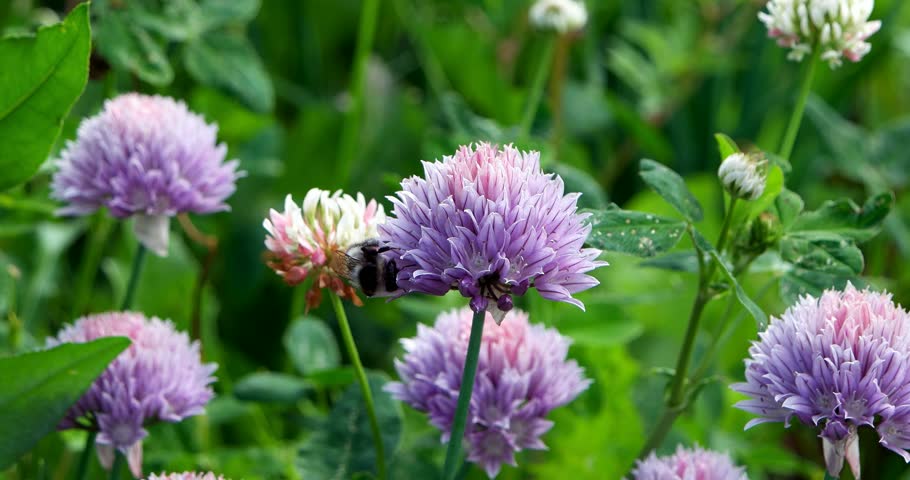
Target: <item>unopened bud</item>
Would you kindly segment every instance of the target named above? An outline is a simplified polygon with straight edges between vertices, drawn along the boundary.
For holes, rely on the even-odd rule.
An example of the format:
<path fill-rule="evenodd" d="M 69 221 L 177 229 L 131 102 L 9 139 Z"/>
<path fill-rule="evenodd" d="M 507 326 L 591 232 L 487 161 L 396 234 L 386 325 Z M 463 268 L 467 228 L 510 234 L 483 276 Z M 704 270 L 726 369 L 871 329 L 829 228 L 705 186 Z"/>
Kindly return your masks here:
<path fill-rule="evenodd" d="M 761 196 L 765 188 L 767 173 L 767 161 L 762 153 L 753 153 L 747 154 L 738 152 L 730 155 L 723 161 L 718 171 L 718 176 L 725 189 L 733 196 L 748 200 L 754 200 Z"/>
<path fill-rule="evenodd" d="M 576 0 L 538 0 L 531 8 L 529 12 L 530 21 L 533 26 L 541 30 L 551 30 L 562 34 L 574 32 L 582 29 L 586 25 L 588 17 L 587 11 L 583 2 Z"/>

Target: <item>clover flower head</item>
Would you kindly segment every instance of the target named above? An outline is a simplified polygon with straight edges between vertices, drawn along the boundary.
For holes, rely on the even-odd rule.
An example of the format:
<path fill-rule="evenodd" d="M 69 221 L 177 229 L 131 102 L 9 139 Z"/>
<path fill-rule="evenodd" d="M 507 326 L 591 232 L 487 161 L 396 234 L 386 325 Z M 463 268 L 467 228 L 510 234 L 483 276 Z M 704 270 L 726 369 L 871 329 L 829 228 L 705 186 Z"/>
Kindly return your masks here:
<path fill-rule="evenodd" d="M 82 343 L 105 337 L 124 336 L 131 340 L 131 345 L 114 360 L 75 405 L 70 408 L 59 425 L 58 429 L 81 428 L 99 432 L 96 440 L 99 457 L 108 470 L 113 462 L 115 448 L 127 456 L 131 470 L 137 478 L 141 476 L 142 441 L 148 434 L 146 426 L 156 421 L 179 422 L 185 418 L 203 413 L 205 406 L 214 395 L 210 386 L 215 380 L 213 374 L 217 365 L 201 363 L 199 342 L 191 342 L 185 332 L 177 332 L 171 322 L 154 317 L 150 319 L 139 313 L 129 312 L 111 312 L 84 317 L 60 331 L 57 336 L 47 339 L 47 346 L 52 347 L 64 343 Z"/>
<path fill-rule="evenodd" d="M 718 170 L 718 176 L 723 186 L 731 195 L 748 200 L 754 200 L 760 197 L 765 190 L 768 164 L 762 153 L 742 153 L 738 152 L 730 155 L 724 159 Z"/>
<path fill-rule="evenodd" d="M 284 212 L 272 210 L 262 224 L 268 233 L 265 240 L 265 247 L 269 250 L 267 264 L 290 285 L 297 285 L 309 277 L 315 279 L 307 295 L 306 304 L 308 309 L 317 306 L 321 300 L 321 288 L 330 288 L 343 298 L 348 298 L 358 305 L 362 305 L 353 287 L 343 282 L 344 252 L 348 247 L 378 237 L 377 227 L 386 220 L 383 207 L 374 200 L 367 202 L 360 192 L 355 198 L 340 191 L 333 192 L 314 188 L 307 192 L 301 208 L 294 202 L 291 195 L 286 196 Z"/>
<path fill-rule="evenodd" d="M 173 473 L 167 474 L 161 473 L 160 475 L 152 474 L 149 476 L 147 480 L 226 480 L 221 476 L 217 476 L 213 473 L 210 472 L 206 473 L 185 472 L 181 473 Z"/>
<path fill-rule="evenodd" d="M 673 455 L 658 457 L 653 451 L 646 459 L 638 461 L 632 473 L 634 480 L 748 480 L 744 468 L 735 466 L 728 455 L 704 449 L 697 446 L 689 449 L 679 445 Z"/>
<path fill-rule="evenodd" d="M 579 31 L 586 25 L 588 16 L 585 4 L 579 0 L 537 0 L 529 12 L 529 18 L 532 25 L 541 30 L 551 30 L 562 34 Z"/>
<path fill-rule="evenodd" d="M 565 194 L 562 178 L 541 172 L 538 152 L 522 152 L 509 145 L 501 148 L 485 143 L 474 146 L 463 146 L 454 154 L 434 163 L 424 162 L 424 176 L 405 179 L 396 197 L 388 197 L 393 204 L 393 217 L 379 227 L 380 239 L 387 245 L 399 271 L 397 281 L 403 292 L 419 292 L 441 296 L 455 288 L 468 299 L 474 312 L 492 311 L 499 322 L 513 304 L 512 295 L 522 295 L 533 286 L 544 298 L 570 303 L 583 309 L 583 304 L 571 295 L 599 284 L 588 272 L 607 263 L 596 260 L 601 251 L 582 247 L 592 227 L 584 222 L 588 215 L 577 212 L 578 193 Z"/>
<path fill-rule="evenodd" d="M 183 102 L 166 97 L 128 93 L 107 101 L 100 113 L 83 121 L 79 127 L 76 140 L 68 142 L 60 156 L 52 184 L 52 197 L 67 204 L 57 212 L 61 215 L 87 215 L 105 206 L 117 218 L 135 217 L 134 231 L 142 244 L 161 256 L 167 254 L 169 218 L 183 212 L 206 213 L 230 210 L 225 201 L 235 190 L 235 181 L 244 174 L 237 170 L 237 160 L 225 162 L 227 146 L 217 143 L 217 125 L 206 123 L 201 116 L 191 112 Z"/>
<path fill-rule="evenodd" d="M 767 28 L 769 37 L 776 38 L 779 45 L 790 49 L 789 60 L 800 61 L 815 48 L 821 49 L 821 58 L 827 62 L 831 68 L 840 67 L 844 58 L 856 63 L 871 50 L 871 46 L 866 40 L 880 29 L 881 21 L 868 21 L 874 6 L 874 0 L 770 0 L 767 4 L 767 12 L 759 12 L 758 17 Z"/>
<path fill-rule="evenodd" d="M 859 479 L 859 454 L 856 430 L 864 425 L 877 429 L 881 444 L 910 461 L 910 356 L 910 314 L 892 302 L 889 294 L 857 289 L 849 283 L 843 291 L 828 290 L 818 298 L 806 296 L 772 321 L 749 350 L 750 356 L 746 361 L 746 382 L 732 385 L 732 389 L 751 397 L 735 405 L 741 409 L 759 416 L 746 425 L 746 429 L 764 422 L 784 422 L 787 426 L 794 417 L 804 424 L 819 428 L 828 470 L 834 476 L 838 476 L 846 459 Z"/>
<path fill-rule="evenodd" d="M 570 402 L 591 384 L 577 363 L 566 358 L 571 341 L 554 330 L 529 323 L 527 314 L 518 310 L 512 310 L 501 325 L 496 324 L 491 315 L 487 313 L 474 387 L 469 408 L 465 436 L 469 444 L 468 460 L 483 467 L 491 478 L 496 476 L 503 464 L 515 465 L 515 453 L 527 449 L 541 450 L 546 448 L 540 437 L 554 425 L 546 417 L 551 410 Z M 444 443 L 449 438 L 461 384 L 472 320 L 472 311 L 467 308 L 439 314 L 433 327 L 418 325 L 417 337 L 401 340 L 406 354 L 394 362 L 401 381 L 390 383 L 386 388 L 394 397 L 429 415 L 430 423 L 441 430 Z"/>

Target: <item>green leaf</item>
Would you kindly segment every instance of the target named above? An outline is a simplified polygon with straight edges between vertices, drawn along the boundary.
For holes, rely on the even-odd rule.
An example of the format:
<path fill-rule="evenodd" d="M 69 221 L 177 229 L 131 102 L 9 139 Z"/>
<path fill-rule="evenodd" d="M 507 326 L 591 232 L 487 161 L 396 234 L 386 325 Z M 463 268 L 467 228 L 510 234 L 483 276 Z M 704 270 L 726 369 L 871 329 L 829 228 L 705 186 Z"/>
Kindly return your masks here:
<path fill-rule="evenodd" d="M 863 255 L 859 248 L 848 238 L 827 232 L 788 233 L 780 242 L 780 252 L 783 259 L 799 268 L 850 278 L 861 273 L 864 265 Z"/>
<path fill-rule="evenodd" d="M 340 355 L 335 337 L 331 330 L 327 327 L 325 323 L 317 318 L 309 316 L 304 316 L 296 319 L 290 324 L 283 338 L 283 344 L 295 367 L 302 374 L 307 374 L 318 371 L 337 368 L 340 364 Z"/>
<path fill-rule="evenodd" d="M 801 197 L 797 194 L 785 188 L 784 188 L 774 202 L 773 211 L 777 216 L 780 221 L 782 226 L 785 231 L 791 227 L 802 211 L 804 207 L 804 203 Z"/>
<path fill-rule="evenodd" d="M 869 240 L 879 232 L 881 225 L 893 206 L 895 200 L 892 193 L 886 192 L 870 197 L 861 208 L 849 199 L 841 199 L 824 203 L 818 210 L 806 212 L 799 216 L 791 227 L 791 231 L 798 232 L 814 231 L 835 233 L 849 238 L 857 242 L 863 242 Z"/>
<path fill-rule="evenodd" d="M 647 267 L 660 269 L 679 272 L 684 272 L 697 273 L 698 269 L 697 257 L 694 251 L 686 251 L 684 252 L 672 252 L 662 256 L 642 261 L 639 265 L 643 267 Z"/>
<path fill-rule="evenodd" d="M 860 289 L 865 284 L 858 277 L 847 277 L 822 271 L 817 271 L 794 267 L 781 278 L 779 289 L 781 300 L 788 304 L 793 304 L 803 295 L 811 295 L 818 298 L 826 289 L 843 289 L 849 281 Z"/>
<path fill-rule="evenodd" d="M 47 350 L 0 359 L 0 376 L 3 386 L 0 390 L 0 472 L 12 464 L 18 457 L 30 449 L 43 437 L 53 431 L 65 413 L 84 393 L 114 358 L 130 345 L 129 339 L 121 337 L 111 337 L 84 343 L 69 343 Z"/>
<path fill-rule="evenodd" d="M 324 388 L 346 386 L 354 382 L 356 378 L 356 374 L 353 367 L 346 366 L 328 370 L 323 370 L 311 373 L 305 376 L 306 380 L 315 386 Z"/>
<path fill-rule="evenodd" d="M 184 64 L 189 74 L 200 83 L 220 89 L 236 97 L 254 111 L 265 112 L 272 110 L 274 103 L 274 91 L 269 78 L 256 52 L 245 37 L 221 32 L 214 32 L 187 43 L 184 52 Z"/>
<path fill-rule="evenodd" d="M 701 205 L 687 187 L 683 178 L 673 170 L 653 160 L 643 159 L 640 164 L 640 169 L 639 173 L 643 180 L 657 193 L 669 203 L 687 219 L 691 221 L 700 221 L 703 217 L 703 211 Z"/>
<path fill-rule="evenodd" d="M 748 295 L 725 264 L 716 250 L 712 248 L 708 252 L 716 264 L 727 279 L 734 290 L 735 296 L 740 303 L 750 314 L 756 322 L 759 331 L 763 330 L 767 327 L 768 321 L 767 315 L 763 311 Z"/>
<path fill-rule="evenodd" d="M 0 191 L 28 180 L 46 159 L 60 132 L 64 119 L 84 89 L 87 81 L 91 38 L 87 3 L 76 7 L 62 23 L 39 29 L 34 37 L 3 38 L 0 42 L 0 91 L 0 144 L 3 150 L 0 156 Z"/>
<path fill-rule="evenodd" d="M 112 7 L 103 8 L 99 7 L 98 19 L 95 25 L 95 39 L 99 53 L 115 67 L 133 73 L 142 80 L 154 86 L 165 86 L 173 82 L 174 72 L 168 60 L 165 50 L 165 41 L 142 26 L 134 20 L 129 10 L 123 10 Z"/>
<path fill-rule="evenodd" d="M 355 384 L 348 387 L 341 398 L 334 406 L 330 414 L 308 438 L 299 451 L 298 462 L 299 471 L 304 478 L 323 479 L 334 479 L 351 478 L 360 473 L 373 473 L 376 465 L 376 456 L 369 422 L 359 384 Z M 382 389 L 387 381 L 379 374 L 367 373 L 387 459 L 391 459 L 397 447 L 402 429 L 402 413 L 400 404 Z"/>
<path fill-rule="evenodd" d="M 578 201 L 579 208 L 603 209 L 607 208 L 609 204 L 602 186 L 588 173 L 580 169 L 561 163 L 556 163 L 546 169 L 559 175 L 563 180 L 565 184 L 565 190 L 568 192 L 579 192 L 582 194 Z"/>
<path fill-rule="evenodd" d="M 592 224 L 592 231 L 586 243 L 601 250 L 621 252 L 642 257 L 651 257 L 671 249 L 680 241 L 685 229 L 685 223 L 678 221 L 643 212 L 623 210 L 612 204 L 611 208 L 600 211 L 594 211 L 588 221 Z"/>
<path fill-rule="evenodd" d="M 726 135 L 722 133 L 716 133 L 715 138 L 718 145 L 718 149 L 720 154 L 721 161 L 722 161 L 732 154 L 740 152 L 740 149 L 732 139 Z"/>
<path fill-rule="evenodd" d="M 302 379 L 291 375 L 273 372 L 256 372 L 240 379 L 234 387 L 234 396 L 240 400 L 247 401 L 273 403 L 294 403 L 304 398 L 310 387 L 309 383 Z"/>
<path fill-rule="evenodd" d="M 231 24 L 245 24 L 254 18 L 258 12 L 260 7 L 260 0 L 202 0 L 200 4 L 201 9 L 204 15 L 205 29 L 211 30 Z"/>

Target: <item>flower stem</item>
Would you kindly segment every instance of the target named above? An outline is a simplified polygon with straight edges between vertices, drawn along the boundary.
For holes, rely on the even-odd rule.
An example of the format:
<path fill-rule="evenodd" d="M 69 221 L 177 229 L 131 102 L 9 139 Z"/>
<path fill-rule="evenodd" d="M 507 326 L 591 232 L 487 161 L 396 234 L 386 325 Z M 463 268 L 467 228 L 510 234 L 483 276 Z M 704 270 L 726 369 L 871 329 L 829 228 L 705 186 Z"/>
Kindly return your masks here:
<path fill-rule="evenodd" d="M 443 480 L 453 480 L 459 467 L 463 438 L 466 426 L 468 409 L 470 402 L 477 368 L 486 312 L 474 313 L 462 380 L 455 413 L 451 429 L 451 433 L 445 459 Z"/>
<path fill-rule="evenodd" d="M 137 248 L 133 261 L 131 272 L 127 286 L 126 292 L 121 305 L 120 310 L 123 311 L 128 310 L 132 305 L 141 272 L 146 254 L 146 248 L 140 243 Z"/>
<path fill-rule="evenodd" d="M 113 464 L 110 473 L 109 480 L 120 480 L 120 472 L 122 469 L 125 462 L 125 458 L 122 452 L 116 449 L 115 450 L 115 456 Z"/>
<path fill-rule="evenodd" d="M 531 87 L 520 126 L 519 138 L 527 136 L 530 132 L 532 124 L 538 110 L 553 59 L 555 43 L 555 38 L 547 35 L 542 55 L 540 57 Z"/>
<path fill-rule="evenodd" d="M 731 196 L 730 202 L 718 239 L 716 247 L 717 251 L 723 253 L 727 239 L 734 214 L 734 212 L 738 199 L 736 196 Z"/>
<path fill-rule="evenodd" d="M 364 93 L 366 81 L 367 65 L 372 47 L 377 22 L 379 6 L 379 0 L 364 0 L 360 18 L 351 82 L 351 105 L 342 129 L 339 162 L 339 176 L 343 181 L 347 181 L 360 146 L 361 126 L 364 114 Z"/>
<path fill-rule="evenodd" d="M 779 150 L 779 156 L 786 160 L 789 160 L 795 143 L 809 94 L 810 94 L 815 72 L 819 59 L 821 49 L 816 45 L 813 49 L 813 54 L 806 67 L 802 84 L 800 88 L 799 94 L 796 105 L 793 111 Z"/>
<path fill-rule="evenodd" d="M 70 317 L 74 319 L 84 313 L 90 301 L 92 286 L 98 270 L 106 242 L 113 224 L 112 219 L 103 212 L 98 212 L 90 230 L 86 252 L 77 272 L 74 290 L 74 300 Z"/>
<path fill-rule="evenodd" d="M 76 480 L 84 480 L 88 469 L 89 461 L 91 457 L 91 452 L 94 446 L 97 433 L 96 431 L 89 431 L 87 435 L 84 447 L 80 455 L 76 470 L 75 476 L 73 478 Z"/>
<path fill-rule="evenodd" d="M 372 432 L 377 458 L 378 478 L 382 480 L 386 479 L 385 455 L 381 433 L 376 415 L 372 394 L 365 371 L 361 363 L 358 351 L 354 341 L 344 308 L 340 299 L 337 294 L 329 290 L 328 292 L 340 327 L 344 344 L 351 359 L 364 398 Z"/>

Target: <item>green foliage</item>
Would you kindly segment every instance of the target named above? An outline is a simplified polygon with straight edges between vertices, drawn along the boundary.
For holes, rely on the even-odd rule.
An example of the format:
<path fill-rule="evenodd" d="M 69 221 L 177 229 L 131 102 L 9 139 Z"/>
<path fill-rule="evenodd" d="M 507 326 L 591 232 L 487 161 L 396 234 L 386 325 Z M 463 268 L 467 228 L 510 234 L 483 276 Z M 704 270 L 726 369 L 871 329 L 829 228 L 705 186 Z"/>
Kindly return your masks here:
<path fill-rule="evenodd" d="M 320 319 L 310 316 L 305 316 L 296 319 L 290 324 L 283 338 L 284 347 L 298 372 L 302 374 L 308 374 L 337 368 L 340 364 L 340 355 L 335 337 L 329 328 Z"/>
<path fill-rule="evenodd" d="M 303 399 L 310 388 L 310 384 L 296 376 L 272 372 L 257 372 L 240 379 L 234 387 L 234 396 L 238 399 L 244 401 L 286 403 L 294 403 Z"/>
<path fill-rule="evenodd" d="M 645 159 L 641 161 L 639 173 L 645 183 L 669 203 L 690 222 L 697 222 L 703 219 L 702 207 L 698 201 L 687 188 L 683 179 L 679 174 L 659 163 L 652 160 Z"/>
<path fill-rule="evenodd" d="M 350 478 L 358 474 L 373 473 L 376 463 L 376 455 L 373 445 L 369 422 L 363 406 L 363 399 L 358 385 L 350 385 L 335 405 L 327 418 L 321 422 L 304 444 L 300 448 L 298 459 L 298 468 L 303 477 L 317 480 L 337 478 Z M 383 375 L 368 373 L 368 378 L 375 405 L 377 418 L 382 434 L 386 455 L 390 459 L 395 454 L 401 433 L 402 423 L 401 405 L 382 389 L 386 381 Z"/>
<path fill-rule="evenodd" d="M 0 159 L 0 192 L 29 179 L 45 160 L 59 134 L 65 117 L 84 89 L 88 75 L 88 64 L 91 39 L 87 4 L 82 4 L 73 10 L 69 16 L 60 24 L 40 29 L 34 37 L 14 37 L 0 39 L 0 80 L 0 145 L 4 146 Z"/>
<path fill-rule="evenodd" d="M 650 257 L 671 249 L 679 242 L 685 230 L 685 224 L 668 218 L 641 212 L 622 210 L 617 205 L 613 205 L 605 210 L 592 212 L 589 221 L 592 225 L 592 231 L 588 239 L 587 243 L 592 246 L 603 250 L 621 252 L 642 257 Z"/>
<path fill-rule="evenodd" d="M 114 358 L 130 345 L 129 339 L 120 337 L 113 337 L 80 344 L 66 344 L 44 351 L 24 354 L 7 358 L 0 358 L 0 375 L 3 379 L 3 388 L 0 392 L 0 471 L 9 466 L 21 455 L 29 450 L 43 437 L 53 431 L 69 407 L 75 403 Z"/>

